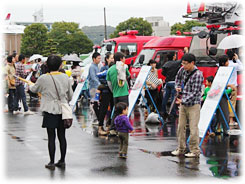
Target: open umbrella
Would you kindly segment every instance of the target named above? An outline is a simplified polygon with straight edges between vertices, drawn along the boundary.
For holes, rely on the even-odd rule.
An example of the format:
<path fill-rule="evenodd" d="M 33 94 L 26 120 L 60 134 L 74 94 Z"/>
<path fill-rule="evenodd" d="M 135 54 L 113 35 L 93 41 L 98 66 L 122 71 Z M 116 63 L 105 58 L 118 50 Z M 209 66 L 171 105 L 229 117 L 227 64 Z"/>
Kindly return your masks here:
<path fill-rule="evenodd" d="M 222 40 L 221 41 L 218 46 L 217 48 L 220 49 L 227 49 L 238 48 L 243 46 L 244 36 L 235 34 L 236 35 L 231 35 L 226 37 Z"/>
<path fill-rule="evenodd" d="M 41 60 L 43 63 L 46 62 L 48 57 L 42 57 Z"/>
<path fill-rule="evenodd" d="M 82 60 L 76 55 L 78 54 L 72 54 L 68 55 L 64 55 L 66 56 L 62 57 L 62 60 L 70 61 L 81 62 Z"/>
<path fill-rule="evenodd" d="M 39 58 L 43 58 L 43 56 L 38 54 L 36 54 L 32 55 L 29 59 L 29 61 L 31 61 L 35 60 Z"/>
<path fill-rule="evenodd" d="M 62 60 L 65 61 L 68 59 L 69 59 L 69 55 L 66 54 L 66 55 L 62 57 Z"/>

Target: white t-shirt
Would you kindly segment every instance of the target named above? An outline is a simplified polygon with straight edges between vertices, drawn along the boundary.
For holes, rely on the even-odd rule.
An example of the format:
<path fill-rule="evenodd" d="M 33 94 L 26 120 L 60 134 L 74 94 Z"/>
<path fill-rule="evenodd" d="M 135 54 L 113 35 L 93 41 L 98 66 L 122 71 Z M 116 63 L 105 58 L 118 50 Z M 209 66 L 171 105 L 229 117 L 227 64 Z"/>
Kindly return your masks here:
<path fill-rule="evenodd" d="M 235 64 L 232 60 L 229 60 L 229 64 L 228 67 L 234 67 L 234 69 L 231 76 L 229 81 L 228 84 L 232 84 L 236 86 L 238 86 L 237 81 L 237 72 L 243 70 L 243 65 L 239 59 L 237 59 Z"/>

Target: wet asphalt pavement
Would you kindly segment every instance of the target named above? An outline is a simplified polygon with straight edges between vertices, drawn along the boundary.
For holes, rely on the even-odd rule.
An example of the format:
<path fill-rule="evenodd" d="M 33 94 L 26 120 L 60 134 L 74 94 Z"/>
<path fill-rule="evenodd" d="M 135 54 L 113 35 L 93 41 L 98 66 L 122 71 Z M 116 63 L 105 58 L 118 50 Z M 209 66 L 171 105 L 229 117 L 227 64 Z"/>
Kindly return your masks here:
<path fill-rule="evenodd" d="M 49 162 L 46 129 L 41 128 L 42 118 L 38 103 L 29 104 L 31 110 L 37 112 L 33 115 L 28 115 L 24 116 L 23 114 L 15 115 L 5 113 L 5 125 L 4 129 L 6 153 L 5 171 L 6 179 L 36 179 L 63 180 L 87 178 L 88 179 L 94 179 L 119 177 L 128 178 L 138 178 L 142 179 L 150 177 L 157 179 L 179 179 L 183 178 L 208 179 L 217 179 L 224 178 L 230 181 L 237 181 L 241 176 L 241 153 L 239 149 L 240 141 L 237 137 L 224 137 L 221 135 L 214 138 L 207 138 L 204 142 L 201 151 L 200 159 L 196 158 L 174 157 L 169 153 L 177 147 L 176 130 L 177 125 L 165 125 L 162 130 L 159 124 L 148 125 L 144 123 L 143 109 L 138 108 L 131 114 L 131 121 L 136 131 L 134 135 L 130 135 L 128 152 L 128 156 L 127 160 L 118 158 L 118 150 L 119 146 L 117 137 L 105 138 L 107 137 L 97 135 L 97 126 L 93 126 L 92 123 L 88 106 L 84 102 L 82 107 L 74 116 L 73 126 L 66 131 L 67 142 L 66 169 L 62 169 L 56 168 L 55 171 L 50 171 L 43 166 Z M 59 160 L 60 154 L 58 141 L 57 139 L 56 150 L 56 156 L 55 161 Z"/>

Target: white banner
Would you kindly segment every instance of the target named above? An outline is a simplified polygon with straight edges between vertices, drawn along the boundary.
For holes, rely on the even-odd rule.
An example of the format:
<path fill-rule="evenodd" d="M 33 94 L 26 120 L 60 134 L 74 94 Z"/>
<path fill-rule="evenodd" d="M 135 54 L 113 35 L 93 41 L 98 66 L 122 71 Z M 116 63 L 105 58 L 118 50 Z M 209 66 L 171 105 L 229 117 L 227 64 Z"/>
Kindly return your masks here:
<path fill-rule="evenodd" d="M 76 104 L 80 94 L 81 94 L 81 92 L 86 81 L 88 82 L 87 80 L 89 68 L 91 64 L 87 64 L 84 68 L 84 70 L 81 76 L 81 79 L 85 80 L 84 81 L 80 83 L 79 82 L 73 94 L 72 99 L 69 104 L 70 104 L 71 107 L 72 105 L 72 110 L 74 110 L 75 104 Z"/>
<path fill-rule="evenodd" d="M 83 88 L 85 81 L 81 82 L 83 83 L 78 83 L 78 85 L 77 85 L 72 97 L 72 100 L 68 103 L 72 106 L 74 106 L 76 103 Z"/>
<path fill-rule="evenodd" d="M 208 93 L 207 97 L 201 109 L 200 116 L 199 125 L 198 123 L 199 133 L 199 137 L 201 138 L 205 136 L 208 128 L 215 112 L 218 106 L 225 89 L 232 73 L 233 69 L 233 67 L 219 67 L 218 71 L 215 77 L 210 90 Z"/>
<path fill-rule="evenodd" d="M 31 72 L 26 78 L 27 81 L 30 81 L 31 77 L 33 72 Z M 25 89 L 27 87 L 27 83 L 25 83 L 24 86 Z"/>
<path fill-rule="evenodd" d="M 141 92 L 145 82 L 151 69 L 151 66 L 142 66 L 142 67 L 137 78 L 131 91 L 129 95 L 129 102 L 128 113 L 128 117 L 130 116 L 132 111 L 139 96 Z"/>

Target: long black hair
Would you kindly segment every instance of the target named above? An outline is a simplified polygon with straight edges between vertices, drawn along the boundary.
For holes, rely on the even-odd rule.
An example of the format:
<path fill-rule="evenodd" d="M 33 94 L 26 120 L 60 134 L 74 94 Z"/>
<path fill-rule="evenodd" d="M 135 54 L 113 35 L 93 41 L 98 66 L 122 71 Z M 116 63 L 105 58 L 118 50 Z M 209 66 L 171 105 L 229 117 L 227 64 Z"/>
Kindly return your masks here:
<path fill-rule="evenodd" d="M 111 52 L 107 52 L 105 55 L 105 65 L 108 65 L 108 61 L 107 61 L 109 58 L 111 54 L 112 56 L 112 53 Z"/>

